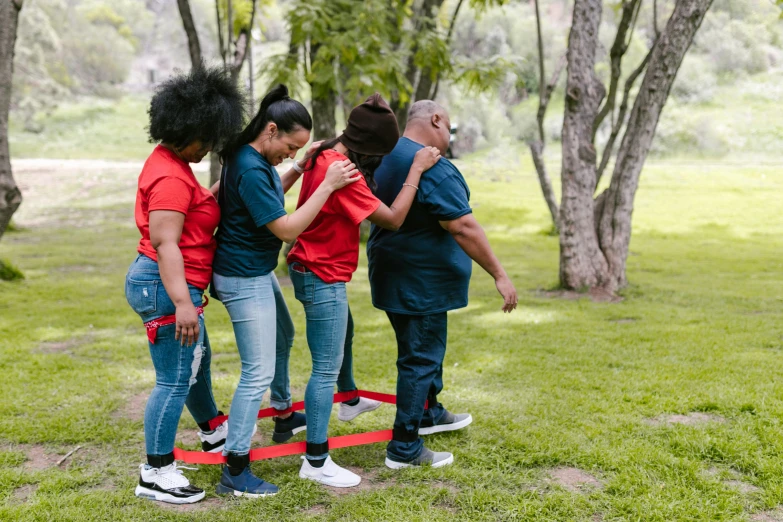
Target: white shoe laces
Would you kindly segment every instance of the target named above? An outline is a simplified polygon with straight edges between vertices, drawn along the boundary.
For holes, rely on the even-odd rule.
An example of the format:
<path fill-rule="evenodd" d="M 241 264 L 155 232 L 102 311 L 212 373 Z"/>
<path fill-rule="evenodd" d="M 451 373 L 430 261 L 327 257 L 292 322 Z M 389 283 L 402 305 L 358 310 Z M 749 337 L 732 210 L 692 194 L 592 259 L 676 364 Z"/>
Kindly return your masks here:
<path fill-rule="evenodd" d="M 171 489 L 187 487 L 190 483 L 181 470 L 185 469 L 190 470 L 196 470 L 196 468 L 182 466 L 178 466 L 174 463 L 158 469 L 156 475 L 153 480 L 156 483 L 163 489 Z"/>

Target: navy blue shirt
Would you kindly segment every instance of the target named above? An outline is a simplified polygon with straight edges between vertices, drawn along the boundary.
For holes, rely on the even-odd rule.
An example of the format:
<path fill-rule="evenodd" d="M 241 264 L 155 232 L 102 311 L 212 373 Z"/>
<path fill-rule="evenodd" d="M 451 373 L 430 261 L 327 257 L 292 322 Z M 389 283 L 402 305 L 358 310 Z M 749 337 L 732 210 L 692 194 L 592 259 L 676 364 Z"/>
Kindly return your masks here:
<path fill-rule="evenodd" d="M 219 275 L 233 277 L 255 277 L 265 275 L 276 268 L 282 242 L 267 228 L 266 224 L 286 215 L 284 193 L 278 172 L 264 157 L 249 145 L 244 145 L 227 164 L 220 188 L 221 222 L 216 236 L 217 246 L 212 270 Z"/>
<path fill-rule="evenodd" d="M 440 226 L 439 221 L 451 221 L 472 212 L 469 202 L 469 189 L 459 170 L 447 159 L 441 158 L 437 164 L 423 174 L 411 209 L 399 231 L 393 232 L 373 225 L 367 247 L 373 305 L 381 310 L 408 315 L 426 315 L 465 307 L 468 302 L 468 287 L 473 263 L 450 234 Z M 416 154 L 424 146 L 402 136 L 392 153 L 385 157 L 375 173 L 377 185 L 376 196 L 390 206 L 402 188 Z"/>

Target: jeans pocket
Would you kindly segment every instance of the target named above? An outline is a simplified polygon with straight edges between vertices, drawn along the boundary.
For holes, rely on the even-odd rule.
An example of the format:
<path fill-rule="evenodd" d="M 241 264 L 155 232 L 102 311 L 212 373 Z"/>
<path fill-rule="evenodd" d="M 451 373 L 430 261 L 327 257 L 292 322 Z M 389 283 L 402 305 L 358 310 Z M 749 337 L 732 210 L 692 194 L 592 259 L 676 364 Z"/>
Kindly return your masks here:
<path fill-rule="evenodd" d="M 139 281 L 128 278 L 126 278 L 125 292 L 127 301 L 131 307 L 138 315 L 143 316 L 156 312 L 157 308 L 157 294 L 159 281 Z"/>
<path fill-rule="evenodd" d="M 314 284 L 313 279 L 313 274 L 309 273 L 302 273 L 289 269 L 289 274 L 294 288 L 295 298 L 303 304 L 310 304 L 313 300 L 313 288 Z"/>

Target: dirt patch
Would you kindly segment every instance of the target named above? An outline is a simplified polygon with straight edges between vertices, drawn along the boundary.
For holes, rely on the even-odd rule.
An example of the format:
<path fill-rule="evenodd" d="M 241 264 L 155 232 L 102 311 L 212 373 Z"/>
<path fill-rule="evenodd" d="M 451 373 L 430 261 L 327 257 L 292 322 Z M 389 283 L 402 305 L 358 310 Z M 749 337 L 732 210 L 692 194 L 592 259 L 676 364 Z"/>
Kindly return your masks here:
<path fill-rule="evenodd" d="M 751 515 L 750 520 L 756 522 L 779 522 L 783 521 L 783 512 L 779 509 L 761 512 Z"/>
<path fill-rule="evenodd" d="M 278 276 L 278 281 L 281 287 L 290 287 L 293 285 L 289 276 Z"/>
<path fill-rule="evenodd" d="M 539 291 L 538 295 L 542 297 L 563 299 L 568 300 L 578 300 L 584 298 L 589 298 L 592 302 L 607 303 L 617 303 L 623 301 L 623 298 L 603 289 L 597 288 L 592 288 L 585 292 L 581 292 L 570 290 Z"/>
<path fill-rule="evenodd" d="M 184 430 L 178 430 L 176 437 L 176 441 L 181 443 L 187 447 L 190 447 L 196 445 L 200 445 L 200 440 L 197 433 L 197 430 L 191 429 L 186 429 Z"/>
<path fill-rule="evenodd" d="M 15 489 L 12 494 L 12 498 L 15 503 L 23 503 L 27 502 L 29 498 L 33 495 L 38 488 L 38 484 L 27 484 L 22 486 Z"/>
<path fill-rule="evenodd" d="M 34 445 L 30 445 L 23 448 L 27 456 L 27 460 L 24 465 L 25 469 L 34 471 L 43 470 L 56 465 L 57 462 L 67 451 L 60 455 L 56 451 L 45 448 L 43 445 L 37 444 Z"/>
<path fill-rule="evenodd" d="M 738 491 L 743 494 L 752 494 L 761 491 L 761 489 L 754 485 L 740 480 L 724 480 L 723 484 L 729 487 Z"/>
<path fill-rule="evenodd" d="M 603 483 L 592 475 L 578 468 L 567 467 L 563 468 L 557 468 L 548 472 L 552 483 L 559 485 L 572 492 L 583 492 L 587 490 L 603 488 Z"/>
<path fill-rule="evenodd" d="M 385 480 L 378 479 L 379 470 L 373 470 L 365 471 L 361 468 L 353 467 L 346 467 L 361 477 L 362 481 L 358 486 L 349 488 L 336 488 L 325 486 L 326 490 L 338 497 L 370 491 L 389 487 L 396 484 L 395 479 Z"/>
<path fill-rule="evenodd" d="M 62 341 L 48 341 L 40 343 L 34 351 L 38 353 L 53 354 L 59 353 L 64 354 L 73 354 L 73 350 L 78 347 L 88 343 L 91 341 L 91 337 L 87 336 L 77 338 L 73 338 Z"/>
<path fill-rule="evenodd" d="M 317 504 L 307 509 L 302 511 L 302 515 L 313 516 L 319 516 L 323 515 L 327 513 L 327 507 L 322 504 Z"/>
<path fill-rule="evenodd" d="M 132 396 L 124 406 L 115 411 L 114 416 L 115 418 L 119 417 L 129 419 L 133 421 L 142 421 L 144 417 L 145 407 L 150 394 L 150 391 L 143 391 Z"/>
<path fill-rule="evenodd" d="M 654 425 L 671 424 L 694 425 L 700 425 L 713 422 L 717 422 L 720 423 L 725 422 L 726 419 L 718 415 L 699 412 L 691 412 L 686 415 L 681 414 L 663 415 L 649 419 L 648 420 L 649 423 Z"/>

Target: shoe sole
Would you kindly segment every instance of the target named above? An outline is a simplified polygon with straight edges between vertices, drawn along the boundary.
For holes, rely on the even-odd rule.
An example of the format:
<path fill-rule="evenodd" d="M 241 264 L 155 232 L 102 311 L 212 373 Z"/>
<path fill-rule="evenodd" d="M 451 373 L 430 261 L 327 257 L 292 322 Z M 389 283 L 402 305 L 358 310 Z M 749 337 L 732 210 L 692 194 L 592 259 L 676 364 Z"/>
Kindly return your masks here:
<path fill-rule="evenodd" d="M 332 483 L 327 480 L 309 476 L 305 474 L 300 472 L 299 477 L 303 479 L 311 480 L 320 484 L 325 485 L 330 487 L 341 488 L 346 488 L 358 486 L 361 482 L 361 478 L 354 483 L 349 484 L 339 483 Z"/>
<path fill-rule="evenodd" d="M 387 457 L 385 460 L 385 464 L 388 468 L 393 469 L 401 469 L 415 467 L 420 467 L 423 465 L 416 465 L 416 464 L 393 461 Z M 438 468 L 446 466 L 451 464 L 455 461 L 453 455 L 450 455 L 447 459 L 431 464 L 431 468 Z"/>
<path fill-rule="evenodd" d="M 360 415 L 377 409 L 383 404 L 378 401 L 378 404 L 368 409 L 366 409 L 352 415 L 346 416 L 342 416 L 338 410 L 338 420 L 345 422 L 351 421 Z"/>
<path fill-rule="evenodd" d="M 201 500 L 205 497 L 205 492 L 189 497 L 176 497 L 172 495 L 153 490 L 137 485 L 135 491 L 135 496 L 140 498 L 174 504 L 188 504 L 195 503 Z"/>
<path fill-rule="evenodd" d="M 245 492 L 239 491 L 229 487 L 223 485 L 219 483 L 216 487 L 216 493 L 222 495 L 232 495 L 238 497 L 257 498 L 273 496 L 277 494 L 277 492 L 269 493 L 255 493 Z"/>
<path fill-rule="evenodd" d="M 430 427 L 420 428 L 418 433 L 421 435 L 426 435 L 443 432 L 453 431 L 461 429 L 471 424 L 473 420 L 471 414 L 467 418 L 459 422 L 448 424 L 438 425 Z"/>
<path fill-rule="evenodd" d="M 273 433 L 272 440 L 277 443 L 285 442 L 290 439 L 295 435 L 301 432 L 306 430 L 306 425 L 294 429 L 290 431 L 281 433 L 275 432 Z"/>

